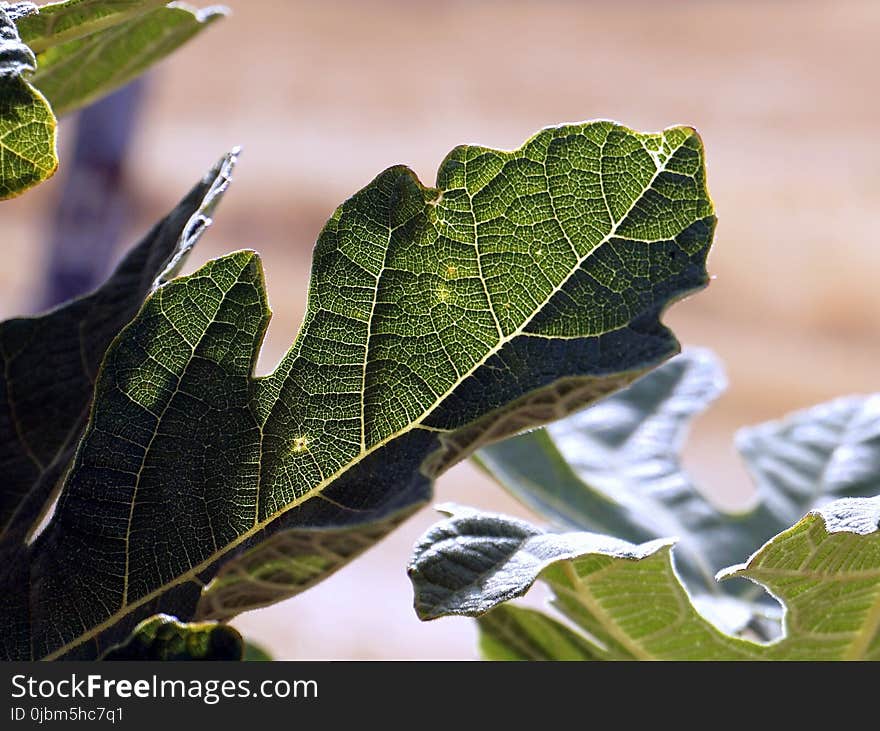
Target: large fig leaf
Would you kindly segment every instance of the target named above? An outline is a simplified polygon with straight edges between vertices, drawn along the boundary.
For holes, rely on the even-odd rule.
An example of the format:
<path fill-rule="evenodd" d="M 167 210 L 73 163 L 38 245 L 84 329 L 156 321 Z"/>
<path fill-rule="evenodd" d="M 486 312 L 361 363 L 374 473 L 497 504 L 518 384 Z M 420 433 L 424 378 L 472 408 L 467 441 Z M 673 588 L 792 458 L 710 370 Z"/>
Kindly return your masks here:
<path fill-rule="evenodd" d="M 707 500 L 681 465 L 681 453 L 690 422 L 720 394 L 726 383 L 720 364 L 710 352 L 692 348 L 606 400 L 549 427 L 489 447 L 478 454 L 480 464 L 518 498 L 562 527 L 606 533 L 637 543 L 665 536 L 677 536 L 676 564 L 690 590 L 697 596 L 705 594 L 750 598 L 760 594 L 760 589 L 746 582 L 715 583 L 714 573 L 737 561 L 777 533 L 783 531 L 810 510 L 838 497 L 874 495 L 880 488 L 880 397 L 844 398 L 791 415 L 784 420 L 741 431 L 736 441 L 758 485 L 756 505 L 744 513 L 724 513 Z M 767 608 L 754 606 L 753 610 L 765 615 Z"/>
<path fill-rule="evenodd" d="M 144 0 L 140 2 L 113 0 L 70 0 L 41 8 L 40 15 L 27 18 L 21 25 L 22 36 L 37 52 L 38 68 L 31 81 L 48 99 L 57 115 L 62 115 L 95 101 L 131 80 L 168 55 L 228 12 L 218 5 L 198 10 L 184 3 L 169 3 Z"/>
<path fill-rule="evenodd" d="M 197 614 L 205 585 L 240 557 L 242 572 L 253 574 L 250 550 L 279 534 L 306 534 L 381 524 L 429 499 L 432 478 L 482 444 L 559 417 L 631 381 L 679 348 L 658 318 L 668 303 L 706 284 L 705 260 L 714 227 L 699 138 L 687 127 L 645 136 L 606 121 L 545 129 L 512 153 L 469 146 L 457 147 L 440 167 L 436 188 L 424 188 L 407 167 L 390 168 L 337 210 L 317 241 L 306 318 L 295 344 L 272 375 L 255 379 L 252 370 L 269 316 L 258 257 L 252 252 L 235 252 L 157 290 L 108 351 L 98 379 L 93 411 L 52 521 L 31 547 L 27 576 L 3 592 L 26 599 L 18 605 L 6 599 L 2 620 L 10 630 L 6 654 L 15 657 L 93 657 L 159 611 L 187 621 Z"/>
<path fill-rule="evenodd" d="M 34 54 L 20 39 L 14 22 L 35 9 L 28 4 L 9 5 L 0 2 L 0 201 L 16 196 L 46 180 L 55 173 L 58 163 L 56 149 L 56 120 L 44 97 L 22 76 L 33 72 L 37 64 Z"/>
<path fill-rule="evenodd" d="M 49 504 L 51 496 L 69 466 L 88 418 L 97 372 L 108 346 L 139 310 L 149 292 L 174 275 L 184 259 L 211 221 L 210 216 L 227 188 L 235 161 L 235 152 L 223 158 L 163 221 L 156 226 L 128 255 L 102 286 L 91 294 L 36 317 L 15 319 L 0 323 L 0 523 L 0 556 L 6 558 L 19 550 Z"/>
<path fill-rule="evenodd" d="M 841 499 L 805 516 L 798 524 L 771 540 L 745 564 L 726 571 L 722 578 L 737 576 L 761 583 L 785 606 L 783 639 L 763 645 L 722 633 L 697 611 L 673 568 L 670 542 L 661 540 L 637 545 L 592 533 L 546 533 L 522 521 L 465 510 L 432 528 L 418 544 L 409 570 L 416 591 L 415 606 L 423 620 L 451 614 L 481 616 L 482 643 L 488 657 L 502 659 L 816 660 L 880 659 L 880 530 L 880 498 Z M 506 606 L 502 603 L 523 595 L 539 577 L 553 590 L 553 606 L 584 635 L 542 614 Z"/>

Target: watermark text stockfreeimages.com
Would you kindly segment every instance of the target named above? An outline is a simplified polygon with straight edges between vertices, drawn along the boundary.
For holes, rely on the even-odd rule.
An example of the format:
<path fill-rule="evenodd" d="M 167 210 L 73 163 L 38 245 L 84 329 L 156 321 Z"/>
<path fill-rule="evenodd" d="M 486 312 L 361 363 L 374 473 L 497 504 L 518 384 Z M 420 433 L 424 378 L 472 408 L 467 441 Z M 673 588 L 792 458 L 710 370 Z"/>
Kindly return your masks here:
<path fill-rule="evenodd" d="M 99 699 L 109 701 L 134 699 L 181 699 L 200 700 L 209 705 L 214 705 L 225 699 L 269 699 L 273 698 L 314 699 L 318 698 L 318 684 L 316 680 L 297 680 L 271 679 L 255 681 L 248 679 L 230 680 L 164 679 L 154 675 L 133 680 L 127 679 L 106 678 L 100 674 L 73 674 L 60 680 L 35 678 L 24 673 L 12 676 L 12 699 L 53 700 Z"/>

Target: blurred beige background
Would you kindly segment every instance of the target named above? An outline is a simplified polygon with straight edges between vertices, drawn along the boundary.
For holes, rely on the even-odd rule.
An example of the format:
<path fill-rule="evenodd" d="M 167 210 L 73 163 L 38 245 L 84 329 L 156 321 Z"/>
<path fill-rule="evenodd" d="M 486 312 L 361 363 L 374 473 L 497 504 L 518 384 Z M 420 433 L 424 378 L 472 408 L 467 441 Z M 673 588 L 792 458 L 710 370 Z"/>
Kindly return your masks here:
<path fill-rule="evenodd" d="M 877 39 L 880 5 L 876 0 L 792 1 L 493 2 L 228 0 L 234 15 L 163 64 L 153 75 L 148 114 L 143 119 L 130 171 L 139 207 L 130 242 L 164 213 L 222 152 L 239 143 L 245 149 L 234 185 L 192 263 L 245 246 L 262 252 L 275 316 L 259 369 L 269 371 L 294 337 L 304 308 L 311 247 L 332 209 L 390 164 L 407 163 L 429 184 L 443 156 L 459 142 L 513 148 L 542 126 L 603 116 L 649 131 L 684 122 L 698 127 L 707 147 L 710 184 L 720 221 L 709 271 L 716 277 L 707 291 L 676 306 L 667 318 L 684 343 L 713 347 L 727 363 L 732 388 L 697 425 L 687 453 L 688 463 L 714 497 L 727 506 L 746 502 L 752 489 L 732 449 L 735 429 L 840 395 L 879 390 L 880 270 L 880 152 Z M 443 620 L 425 625 L 415 620 L 404 566 L 413 542 L 436 517 L 427 509 L 387 541 L 319 587 L 290 602 L 240 618 L 237 625 L 282 658 L 476 658 L 473 627 L 468 620 Z M 53 203 L 57 182 L 2 206 L 4 267 L 0 271 L 0 317 L 26 310 L 38 280 L 45 229 L 40 219 Z M 440 479 L 437 498 L 525 513 L 466 464 Z"/>

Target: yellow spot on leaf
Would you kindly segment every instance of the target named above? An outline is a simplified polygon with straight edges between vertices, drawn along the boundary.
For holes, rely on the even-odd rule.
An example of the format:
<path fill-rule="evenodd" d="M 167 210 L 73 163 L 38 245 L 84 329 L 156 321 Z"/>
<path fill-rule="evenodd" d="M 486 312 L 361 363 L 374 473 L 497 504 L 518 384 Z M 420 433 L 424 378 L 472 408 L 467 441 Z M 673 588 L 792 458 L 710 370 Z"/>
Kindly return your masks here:
<path fill-rule="evenodd" d="M 310 441 L 307 436 L 299 436 L 294 439 L 291 450 L 293 454 L 297 454 L 302 453 L 308 451 Z"/>

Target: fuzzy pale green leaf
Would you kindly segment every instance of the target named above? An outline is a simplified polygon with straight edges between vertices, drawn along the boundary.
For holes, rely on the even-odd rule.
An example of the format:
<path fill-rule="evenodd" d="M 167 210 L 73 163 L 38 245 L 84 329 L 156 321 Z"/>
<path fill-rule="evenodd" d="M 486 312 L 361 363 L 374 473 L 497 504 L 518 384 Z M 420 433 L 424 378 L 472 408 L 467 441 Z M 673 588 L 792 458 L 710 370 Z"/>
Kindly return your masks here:
<path fill-rule="evenodd" d="M 841 496 L 871 496 L 880 490 L 880 399 L 876 397 L 847 397 L 794 414 L 784 420 L 741 431 L 736 440 L 758 487 L 755 506 L 741 513 L 726 513 L 708 501 L 681 464 L 681 453 L 691 421 L 722 392 L 726 382 L 719 362 L 709 351 L 690 349 L 620 392 L 586 410 L 543 429 L 489 447 L 478 454 L 479 463 L 516 497 L 565 528 L 597 531 L 638 543 L 665 536 L 677 536 L 676 564 L 690 590 L 703 601 L 714 602 L 719 611 L 733 616 L 746 609 L 773 636 L 773 603 L 756 587 L 745 582 L 715 583 L 714 573 L 732 564 L 814 508 Z M 726 598 L 741 598 L 743 604 L 729 603 Z M 750 600 L 765 597 L 756 605 Z"/>
<path fill-rule="evenodd" d="M 598 534 L 579 532 L 555 534 L 545 532 L 517 519 L 452 508 L 453 516 L 432 528 L 417 544 L 409 570 L 415 589 L 415 608 L 421 619 L 432 619 L 451 614 L 481 616 L 503 603 L 524 595 L 540 577 L 554 591 L 554 605 L 592 639 L 593 654 L 599 659 L 697 659 L 748 658 L 752 645 L 722 633 L 702 617 L 691 604 L 673 568 L 669 542 L 661 540 L 638 545 Z"/>
<path fill-rule="evenodd" d="M 22 40 L 17 28 L 17 23 L 24 17 L 36 12 L 35 6 L 28 4 L 11 5 L 5 2 L 0 2 L 0 78 L 18 77 L 34 71 L 36 66 L 36 59 L 32 49 Z"/>
<path fill-rule="evenodd" d="M 576 636 L 589 648 L 580 659 L 703 660 L 803 660 L 880 659 L 880 498 L 842 499 L 808 515 L 792 528 L 772 539 L 745 564 L 725 571 L 721 578 L 741 577 L 765 586 L 785 607 L 782 639 L 763 644 L 727 635 L 700 615 L 674 570 L 670 543 L 659 541 L 638 545 L 591 533 L 547 533 L 519 520 L 461 509 L 429 531 L 417 544 L 409 572 L 414 585 L 416 610 L 424 620 L 457 613 L 480 617 L 489 658 L 567 659 L 573 656 L 569 627 L 518 615 L 501 615 L 501 629 L 493 616 L 505 602 L 523 595 L 540 578 L 553 592 L 552 606 L 585 634 Z M 542 627 L 554 628 L 548 640 L 534 639 Z"/>
<path fill-rule="evenodd" d="M 721 572 L 718 578 L 742 577 L 766 587 L 785 607 L 783 639 L 766 647 L 766 656 L 770 659 L 805 660 L 880 660 L 880 497 L 868 498 L 845 498 L 828 504 L 810 513 L 793 527 L 770 541 L 744 564 Z"/>

